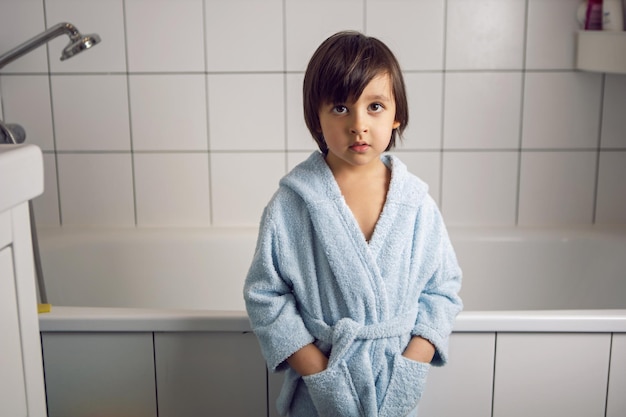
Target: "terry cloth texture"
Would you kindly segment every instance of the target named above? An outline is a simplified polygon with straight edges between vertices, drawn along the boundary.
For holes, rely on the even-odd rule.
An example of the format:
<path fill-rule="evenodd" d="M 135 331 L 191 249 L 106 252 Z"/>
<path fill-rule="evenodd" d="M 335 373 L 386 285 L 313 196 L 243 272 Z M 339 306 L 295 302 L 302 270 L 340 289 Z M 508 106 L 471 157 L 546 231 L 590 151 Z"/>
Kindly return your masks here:
<path fill-rule="evenodd" d="M 399 159 L 390 155 L 380 157 L 393 173 L 384 207 L 368 244 L 321 153 L 315 152 L 283 178 L 277 191 L 263 212 L 256 249 L 244 288 L 244 296 L 250 321 L 270 371 L 286 370 L 285 380 L 277 405 L 280 414 L 302 417 L 325 416 L 401 417 L 410 413 L 418 404 L 430 365 L 409 360 L 401 355 L 413 334 L 429 340 L 437 349 L 432 365 L 442 365 L 447 361 L 448 341 L 455 318 L 463 306 L 458 294 L 461 284 L 461 271 L 437 206 L 427 193 L 427 185 L 410 173 Z M 323 372 L 301 378 L 285 361 L 288 357 L 308 343 L 314 343 L 329 356 L 328 368 Z"/>

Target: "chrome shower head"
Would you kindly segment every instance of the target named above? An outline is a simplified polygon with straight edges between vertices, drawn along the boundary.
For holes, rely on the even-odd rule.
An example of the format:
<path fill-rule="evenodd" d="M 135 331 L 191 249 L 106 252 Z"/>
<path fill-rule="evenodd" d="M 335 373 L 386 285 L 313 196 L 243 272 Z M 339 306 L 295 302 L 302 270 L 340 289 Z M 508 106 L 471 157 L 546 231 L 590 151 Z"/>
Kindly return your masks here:
<path fill-rule="evenodd" d="M 65 22 L 57 24 L 4 54 L 0 56 L 0 68 L 15 60 L 36 48 L 59 36 L 64 34 L 68 35 L 70 39 L 70 44 L 64 50 L 60 60 L 65 60 L 86 49 L 100 42 L 100 38 L 97 34 L 93 34 L 84 36 L 80 33 L 76 27 L 70 23 Z"/>
<path fill-rule="evenodd" d="M 68 59 L 81 52 L 92 47 L 100 42 L 101 38 L 96 34 L 91 34 L 83 36 L 79 34 L 78 36 L 71 38 L 70 44 L 64 48 L 60 60 L 62 61 Z"/>

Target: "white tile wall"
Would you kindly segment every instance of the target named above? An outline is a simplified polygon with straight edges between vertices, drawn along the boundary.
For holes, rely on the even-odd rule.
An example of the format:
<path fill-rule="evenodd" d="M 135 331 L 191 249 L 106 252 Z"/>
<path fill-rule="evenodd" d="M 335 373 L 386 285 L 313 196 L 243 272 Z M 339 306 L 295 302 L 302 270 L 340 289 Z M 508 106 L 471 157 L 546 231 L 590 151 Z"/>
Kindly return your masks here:
<path fill-rule="evenodd" d="M 626 149 L 626 76 L 612 75 L 607 75 L 605 80 L 604 97 L 602 117 L 602 135 L 601 146 L 604 148 L 615 148 Z"/>
<path fill-rule="evenodd" d="M 600 152 L 600 168 L 599 170 L 596 221 L 603 224 L 622 224 L 626 223 L 626 178 L 624 166 L 626 168 L 626 151 L 620 152 Z"/>
<path fill-rule="evenodd" d="M 570 224 L 581 225 L 593 223 L 594 213 L 594 194 L 597 157 L 595 152 L 579 151 L 561 151 L 559 152 L 522 152 L 521 164 L 519 210 L 519 224 L 527 226 L 566 225 Z"/>
<path fill-rule="evenodd" d="M 206 86 L 205 76 L 201 74 L 150 74 L 148 75 L 129 75 L 129 96 L 133 146 L 135 150 L 163 151 L 168 150 L 173 151 L 208 150 L 207 131 Z"/>
<path fill-rule="evenodd" d="M 44 226 L 54 226 L 60 224 L 60 217 L 57 178 L 57 167 L 55 154 L 43 153 L 44 175 L 44 193 L 33 200 L 33 205 L 36 218 L 36 224 Z"/>
<path fill-rule="evenodd" d="M 137 224 L 141 226 L 156 226 L 160 225 L 175 226 L 210 226 L 209 176 L 208 153 L 172 153 L 146 154 L 140 153 L 134 155 L 134 170 L 136 190 Z"/>
<path fill-rule="evenodd" d="M 601 112 L 602 76 L 597 74 L 574 72 L 547 72 L 545 73 L 527 73 L 525 82 L 524 105 L 524 120 L 522 142 L 524 148 L 563 148 L 567 149 L 586 148 L 597 148 L 599 140 L 598 136 Z"/>
<path fill-rule="evenodd" d="M 280 177 L 317 148 L 302 120 L 302 74 L 314 49 L 330 34 L 343 29 L 360 30 L 383 39 L 396 53 L 404 69 L 410 108 L 410 124 L 395 153 L 428 184 L 449 225 L 558 225 L 626 222 L 626 159 L 626 76 L 585 73 L 573 70 L 577 0 L 51 0 L 1 0 L 0 5 L 0 54 L 61 21 L 70 21 L 84 33 L 99 32 L 103 43 L 68 61 L 57 60 L 68 38 L 63 35 L 0 70 L 0 119 L 25 126 L 29 142 L 42 146 L 46 173 L 45 194 L 34 201 L 38 223 L 47 225 L 188 226 L 256 224 Z"/>
<path fill-rule="evenodd" d="M 4 0 L 1 5 L 0 20 L 0 50 L 2 54 L 11 50 L 46 29 L 44 17 L 44 11 L 41 0 Z M 43 72 L 47 71 L 47 62 L 46 47 L 42 46 L 21 57 L 0 70 L 1 73 L 8 73 L 13 72 L 22 73 Z"/>
<path fill-rule="evenodd" d="M 518 177 L 518 157 L 516 152 L 445 152 L 443 159 L 443 170 L 442 211 L 448 225 L 487 225 L 510 226 L 515 224 L 516 193 Z"/>
<path fill-rule="evenodd" d="M 54 127 L 56 142 L 56 149 L 60 151 L 130 151 L 130 137 L 127 81 L 127 77 L 123 75 L 81 75 L 53 75 L 51 79 L 52 103 L 54 110 Z M 82 110 L 78 116 L 78 109 Z"/>
<path fill-rule="evenodd" d="M 366 0 L 366 29 L 369 34 L 382 40 L 393 50 L 402 67 L 405 71 L 414 70 L 441 70 L 443 66 L 443 52 L 445 15 L 444 17 L 445 2 L 438 0 Z"/>
<path fill-rule="evenodd" d="M 445 149 L 513 149 L 519 146 L 521 95 L 522 75 L 516 72 L 479 73 L 446 73 L 445 110 L 445 120 L 443 138 Z"/>
<path fill-rule="evenodd" d="M 303 104 L 302 85 L 304 77 L 303 73 L 291 74 L 286 74 L 286 107 L 287 129 L 287 149 L 291 151 L 300 150 L 314 150 L 318 149 L 316 144 L 306 126 L 303 116 L 302 108 Z"/>
<path fill-rule="evenodd" d="M 221 225 L 235 225 L 256 223 L 260 220 L 263 208 L 274 192 L 278 185 L 279 179 L 286 173 L 284 153 L 212 153 L 210 162 L 211 170 L 212 205 L 213 223 Z"/>
<path fill-rule="evenodd" d="M 130 226 L 135 224 L 131 155 L 126 154 L 59 154 L 57 159 L 59 176 L 59 190 L 62 221 L 64 225 Z"/>
<path fill-rule="evenodd" d="M 132 72 L 178 72 L 203 71 L 205 67 L 204 52 L 204 41 L 203 4 L 202 0 L 126 0 L 125 5 L 128 63 L 128 69 Z"/>
<path fill-rule="evenodd" d="M 573 69 L 575 64 L 575 32 L 580 28 L 575 17 L 581 1 L 577 0 L 528 0 L 528 14 L 526 60 L 526 68 L 531 69 Z"/>
<path fill-rule="evenodd" d="M 48 75 L 32 75 L 16 75 L 0 77 L 0 90 L 4 104 L 4 119 L 9 123 L 19 123 L 26 131 L 27 141 L 40 147 L 45 151 L 54 151 L 54 141 L 50 94 L 50 84 Z"/>
<path fill-rule="evenodd" d="M 521 69 L 523 64 L 524 42 L 525 0 L 447 0 L 448 14 L 446 40 L 446 68 L 452 70 L 480 69 L 484 70 L 501 69 Z"/>
<path fill-rule="evenodd" d="M 284 76 L 280 74 L 217 74 L 208 76 L 209 90 L 209 103 L 210 115 L 209 126 L 211 150 L 284 150 L 285 144 Z"/>
<path fill-rule="evenodd" d="M 212 72 L 219 72 L 238 71 L 242 72 L 257 71 L 282 71 L 284 67 L 283 11 L 282 0 L 234 0 L 230 1 L 216 0 L 206 0 L 205 5 L 206 49 L 207 71 Z"/>
<path fill-rule="evenodd" d="M 409 110 L 409 123 L 403 134 L 404 139 L 401 144 L 402 149 L 440 149 L 442 145 L 443 101 L 443 74 L 439 72 L 422 72 L 418 73 L 407 73 L 405 77 Z M 396 142 L 399 147 L 400 142 Z"/>
<path fill-rule="evenodd" d="M 286 67 L 287 71 L 304 71 L 312 54 L 322 41 L 339 30 L 364 30 L 364 4 L 362 0 L 293 0 L 285 2 Z"/>

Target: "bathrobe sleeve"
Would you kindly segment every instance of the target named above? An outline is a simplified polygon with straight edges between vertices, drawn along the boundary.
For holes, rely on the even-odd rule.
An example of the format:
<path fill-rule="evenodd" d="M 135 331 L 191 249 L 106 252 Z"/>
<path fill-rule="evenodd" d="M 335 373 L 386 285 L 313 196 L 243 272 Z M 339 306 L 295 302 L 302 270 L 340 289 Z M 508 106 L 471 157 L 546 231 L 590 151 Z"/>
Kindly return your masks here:
<path fill-rule="evenodd" d="M 307 330 L 297 309 L 296 301 L 292 292 L 290 283 L 281 276 L 278 264 L 278 254 L 289 257 L 288 248 L 280 248 L 280 236 L 274 223 L 268 214 L 267 208 L 262 219 L 256 248 L 252 263 L 247 276 L 244 288 L 244 297 L 252 328 L 258 339 L 263 354 L 271 371 L 276 371 L 284 368 L 286 359 L 301 348 L 315 340 Z"/>
<path fill-rule="evenodd" d="M 443 366 L 448 361 L 448 344 L 456 316 L 462 309 L 463 305 L 458 293 L 460 289 L 462 275 L 455 254 L 440 213 L 433 202 L 427 209 L 424 217 L 418 228 L 426 229 L 428 246 L 432 263 L 432 272 L 421 293 L 418 302 L 419 308 L 415 326 L 411 335 L 418 335 L 430 341 L 436 347 L 436 352 L 431 364 L 437 366 Z"/>

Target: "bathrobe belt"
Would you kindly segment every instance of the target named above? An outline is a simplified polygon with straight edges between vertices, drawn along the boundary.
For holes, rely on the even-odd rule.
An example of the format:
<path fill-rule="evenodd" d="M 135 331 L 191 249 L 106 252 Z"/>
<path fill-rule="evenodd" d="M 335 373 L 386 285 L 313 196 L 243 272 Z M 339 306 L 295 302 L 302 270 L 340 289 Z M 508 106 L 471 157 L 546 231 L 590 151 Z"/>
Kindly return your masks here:
<path fill-rule="evenodd" d="M 366 325 L 357 322 L 350 318 L 343 318 L 338 321 L 332 326 L 330 326 L 321 320 L 308 317 L 308 320 L 305 319 L 306 326 L 313 337 L 332 346 L 331 354 L 328 366 L 330 367 L 342 359 L 352 345 L 355 340 L 367 340 L 389 338 L 409 335 L 414 327 L 416 314 L 413 312 L 392 318 L 387 321 Z"/>

